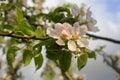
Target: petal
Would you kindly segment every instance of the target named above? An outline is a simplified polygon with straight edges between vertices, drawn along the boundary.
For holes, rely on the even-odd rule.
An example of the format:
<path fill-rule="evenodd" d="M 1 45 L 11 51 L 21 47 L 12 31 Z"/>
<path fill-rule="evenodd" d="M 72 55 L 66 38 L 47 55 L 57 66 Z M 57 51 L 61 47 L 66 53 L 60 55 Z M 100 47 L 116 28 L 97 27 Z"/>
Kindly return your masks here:
<path fill-rule="evenodd" d="M 87 25 L 81 25 L 80 28 L 80 35 L 85 35 L 88 30 Z"/>
<path fill-rule="evenodd" d="M 80 27 L 79 22 L 77 22 L 73 24 L 73 27 L 76 34 L 82 35 L 87 34 L 85 33 L 89 30 L 88 29 L 86 25 L 81 25 Z"/>
<path fill-rule="evenodd" d="M 79 34 L 80 32 L 79 31 L 80 27 L 79 22 L 76 22 L 73 24 L 74 34 Z"/>
<path fill-rule="evenodd" d="M 78 39 L 77 42 L 77 43 L 80 47 L 84 47 L 88 48 L 88 44 L 89 44 L 87 40 L 88 39 L 83 38 L 82 39 Z"/>
<path fill-rule="evenodd" d="M 68 23 L 64 23 L 63 26 L 64 26 L 64 30 L 65 30 L 68 36 L 68 38 L 71 38 L 74 31 L 72 26 L 69 24 Z"/>
<path fill-rule="evenodd" d="M 93 32 L 98 32 L 99 31 L 98 27 L 92 27 L 91 30 Z"/>
<path fill-rule="evenodd" d="M 91 17 L 92 13 L 90 10 L 90 6 L 87 10 L 86 15 L 86 19 L 89 19 Z"/>
<path fill-rule="evenodd" d="M 72 51 L 76 51 L 77 46 L 76 45 L 74 41 L 70 40 L 68 42 L 68 49 Z"/>
<path fill-rule="evenodd" d="M 91 22 L 93 25 L 97 24 L 97 21 L 93 18 L 91 18 Z"/>
<path fill-rule="evenodd" d="M 71 13 L 74 17 L 78 16 L 78 15 L 80 11 L 79 7 L 78 7 L 75 3 L 71 9 Z"/>
<path fill-rule="evenodd" d="M 57 32 L 51 27 L 50 27 L 46 29 L 48 30 L 46 32 L 49 36 L 54 38 L 57 39 L 59 38 L 59 35 L 55 33 Z"/>
<path fill-rule="evenodd" d="M 62 39 L 58 39 L 56 42 L 58 45 L 63 46 L 65 45 L 65 43 Z"/>
<path fill-rule="evenodd" d="M 99 31 L 98 27 L 96 27 L 93 25 L 89 23 L 88 26 L 88 31 L 94 32 L 98 32 Z"/>
<path fill-rule="evenodd" d="M 55 26 L 55 31 L 58 36 L 60 36 L 62 30 L 64 29 L 63 24 L 59 23 L 56 23 Z"/>

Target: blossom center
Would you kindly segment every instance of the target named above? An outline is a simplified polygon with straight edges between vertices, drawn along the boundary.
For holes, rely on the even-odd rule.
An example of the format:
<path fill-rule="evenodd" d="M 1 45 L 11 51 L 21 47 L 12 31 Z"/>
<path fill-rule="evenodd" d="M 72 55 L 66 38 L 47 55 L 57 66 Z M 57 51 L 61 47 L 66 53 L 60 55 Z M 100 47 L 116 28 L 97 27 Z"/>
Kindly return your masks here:
<path fill-rule="evenodd" d="M 79 35 L 77 34 L 73 34 L 72 36 L 73 40 L 77 40 L 79 37 Z"/>
<path fill-rule="evenodd" d="M 68 36 L 67 34 L 62 34 L 60 37 L 64 40 L 66 40 Z"/>

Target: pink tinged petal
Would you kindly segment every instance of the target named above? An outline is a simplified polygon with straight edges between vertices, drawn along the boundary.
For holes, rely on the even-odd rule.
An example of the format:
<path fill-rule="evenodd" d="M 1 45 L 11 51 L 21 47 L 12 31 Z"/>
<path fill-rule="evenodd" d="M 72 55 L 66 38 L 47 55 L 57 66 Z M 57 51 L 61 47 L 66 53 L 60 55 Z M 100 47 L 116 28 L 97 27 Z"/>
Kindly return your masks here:
<path fill-rule="evenodd" d="M 52 27 L 48 27 L 50 28 L 47 28 L 47 34 L 51 37 L 55 38 L 56 39 L 60 38 L 59 37 L 56 33 L 54 29 Z"/>
<path fill-rule="evenodd" d="M 75 22 L 77 23 L 74 23 L 74 26 L 73 24 L 75 32 L 80 35 L 82 35 L 87 34 L 85 33 L 89 30 L 88 29 L 86 25 L 81 25 L 80 27 L 79 22 Z"/>
<path fill-rule="evenodd" d="M 66 23 L 63 24 L 65 30 L 70 34 L 72 34 L 73 30 L 72 26 L 70 24 Z"/>
<path fill-rule="evenodd" d="M 88 44 L 89 44 L 87 40 L 88 39 L 83 38 L 82 39 L 78 39 L 77 42 L 77 43 L 80 47 L 84 47 L 88 48 Z"/>
<path fill-rule="evenodd" d="M 60 46 L 64 46 L 65 44 L 63 40 L 61 39 L 59 39 L 55 42 Z"/>
<path fill-rule="evenodd" d="M 71 38 L 72 35 L 74 31 L 73 32 L 73 27 L 69 24 L 68 23 L 64 23 L 63 26 L 64 26 L 64 30 L 68 33 L 68 38 Z"/>
<path fill-rule="evenodd" d="M 78 16 L 78 15 L 80 11 L 79 7 L 78 7 L 75 3 L 71 9 L 71 13 L 74 17 Z"/>
<path fill-rule="evenodd" d="M 63 30 L 61 33 L 60 37 L 64 40 L 69 39 L 69 33 L 67 31 Z"/>
<path fill-rule="evenodd" d="M 88 30 L 87 25 L 81 25 L 80 28 L 80 35 L 85 35 Z"/>
<path fill-rule="evenodd" d="M 72 25 L 75 27 L 79 27 L 79 22 L 76 22 Z"/>
<path fill-rule="evenodd" d="M 98 27 L 91 27 L 89 31 L 96 32 L 100 31 L 99 30 Z"/>
<path fill-rule="evenodd" d="M 80 27 L 79 22 L 76 22 L 73 24 L 74 34 L 79 34 L 80 32 L 79 31 Z"/>
<path fill-rule="evenodd" d="M 54 29 L 57 35 L 60 36 L 61 32 L 64 28 L 62 24 L 61 23 L 57 23 L 56 25 L 55 23 L 55 29 Z"/>
<path fill-rule="evenodd" d="M 98 27 L 95 27 L 92 23 L 88 23 L 87 25 L 88 27 L 88 31 L 94 32 L 98 32 L 99 31 Z"/>
<path fill-rule="evenodd" d="M 74 41 L 70 40 L 69 40 L 67 44 L 68 44 L 68 49 L 72 51 L 76 51 L 77 46 L 76 45 Z"/>
<path fill-rule="evenodd" d="M 93 18 L 92 17 L 90 22 L 94 25 L 97 24 L 97 21 Z"/>
<path fill-rule="evenodd" d="M 90 19 L 90 18 L 92 14 L 91 10 L 90 12 L 90 6 L 87 10 L 86 17 L 86 19 Z"/>

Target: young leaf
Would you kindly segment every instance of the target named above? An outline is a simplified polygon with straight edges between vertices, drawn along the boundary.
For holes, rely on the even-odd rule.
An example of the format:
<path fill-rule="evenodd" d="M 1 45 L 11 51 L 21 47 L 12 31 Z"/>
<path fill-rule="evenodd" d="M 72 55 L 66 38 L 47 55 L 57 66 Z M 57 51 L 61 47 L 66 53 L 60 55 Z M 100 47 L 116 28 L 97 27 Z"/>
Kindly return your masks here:
<path fill-rule="evenodd" d="M 24 66 L 25 66 L 29 65 L 32 59 L 32 51 L 30 50 L 25 50 L 23 53 L 23 60 Z"/>
<path fill-rule="evenodd" d="M 82 54 L 82 55 L 78 57 L 77 61 L 77 65 L 79 70 L 83 68 L 86 64 L 87 63 L 88 55 L 86 53 Z"/>
<path fill-rule="evenodd" d="M 8 65 L 12 67 L 12 64 L 15 59 L 15 52 L 20 49 L 16 46 L 13 46 L 9 48 L 7 52 L 7 57 L 6 55 Z"/>
<path fill-rule="evenodd" d="M 6 24 L 5 26 L 4 24 L 4 29 L 11 30 L 15 29 L 14 28 L 12 25 Z"/>
<path fill-rule="evenodd" d="M 32 35 L 33 37 L 34 33 L 34 28 L 28 23 L 24 20 L 24 17 L 22 12 L 17 6 L 16 8 L 16 12 L 17 14 L 16 19 L 17 27 L 16 28 L 24 33 L 28 35 Z"/>
<path fill-rule="evenodd" d="M 16 6 L 17 19 L 18 22 L 20 22 L 24 20 L 24 17 L 22 11 Z"/>
<path fill-rule="evenodd" d="M 90 51 L 92 52 L 87 53 L 89 58 L 93 58 L 96 59 L 96 53 L 94 51 Z"/>
<path fill-rule="evenodd" d="M 61 54 L 61 57 L 59 59 L 60 69 L 61 67 L 62 72 L 66 72 L 69 68 L 71 64 L 71 60 L 72 54 L 70 52 L 66 51 L 62 51 L 58 54 Z"/>
<path fill-rule="evenodd" d="M 35 31 L 35 36 L 38 37 L 39 37 L 43 36 L 44 30 L 42 27 L 37 27 L 37 29 Z"/>
<path fill-rule="evenodd" d="M 42 66 L 43 62 L 43 57 L 41 53 L 39 53 L 35 52 L 34 61 L 36 68 L 38 69 Z"/>

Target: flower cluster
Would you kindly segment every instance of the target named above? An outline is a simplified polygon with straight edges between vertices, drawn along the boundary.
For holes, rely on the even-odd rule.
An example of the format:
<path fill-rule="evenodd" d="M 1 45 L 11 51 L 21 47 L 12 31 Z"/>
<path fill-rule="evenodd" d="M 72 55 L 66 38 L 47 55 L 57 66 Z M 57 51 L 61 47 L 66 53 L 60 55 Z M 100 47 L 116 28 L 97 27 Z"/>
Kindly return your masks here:
<path fill-rule="evenodd" d="M 53 26 L 55 27 L 51 27 L 47 28 L 47 34 L 51 37 L 55 39 L 57 39 L 56 42 L 59 46 L 66 46 L 67 44 L 67 47 L 69 50 L 74 52 L 78 54 L 79 53 L 82 51 L 79 49 L 83 48 L 81 47 L 88 48 L 88 41 L 85 37 L 86 33 L 89 31 L 96 32 L 100 30 L 96 27 L 95 28 L 96 20 L 91 17 L 91 12 L 89 7 L 86 12 L 85 16 L 80 17 L 80 19 L 77 21 L 72 25 L 71 24 L 64 22 L 66 23 L 57 23 Z M 75 4 L 71 9 L 71 14 L 73 17 L 74 18 L 81 16 L 80 8 Z M 81 23 L 81 19 L 82 17 L 86 17 L 83 19 L 82 18 L 83 22 L 82 20 L 83 23 Z"/>

